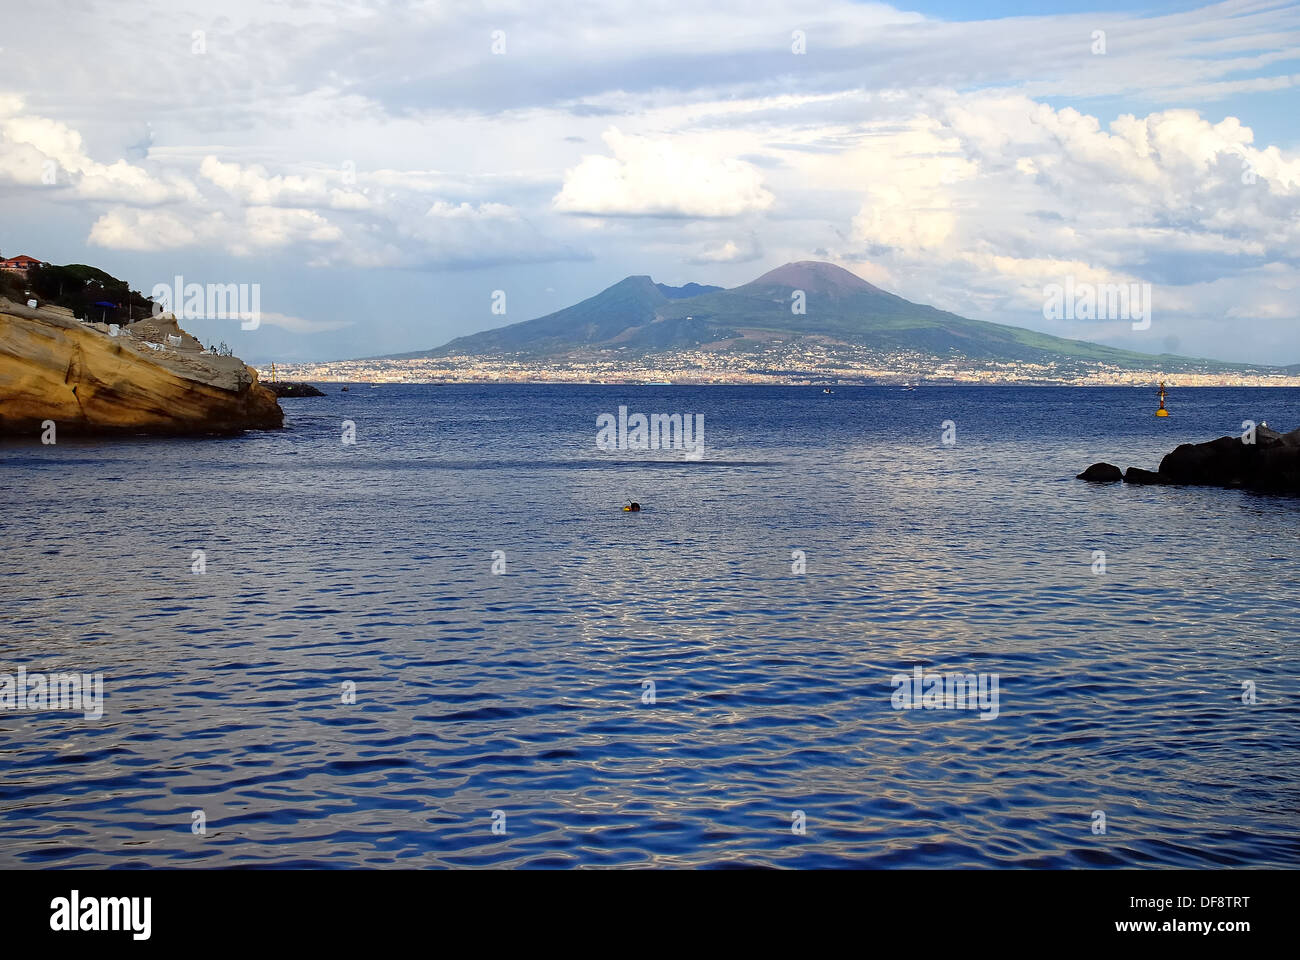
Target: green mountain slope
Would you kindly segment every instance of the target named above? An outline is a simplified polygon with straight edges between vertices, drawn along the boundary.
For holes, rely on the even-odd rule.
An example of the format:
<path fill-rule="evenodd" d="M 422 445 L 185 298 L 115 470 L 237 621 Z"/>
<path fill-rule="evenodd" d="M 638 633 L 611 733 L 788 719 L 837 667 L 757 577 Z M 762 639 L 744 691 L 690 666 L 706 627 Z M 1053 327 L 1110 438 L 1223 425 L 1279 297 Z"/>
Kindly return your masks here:
<path fill-rule="evenodd" d="M 910 352 L 942 357 L 961 355 L 976 360 L 1106 363 L 1128 368 L 1181 367 L 1209 370 L 1245 369 L 1245 365 L 1134 352 L 996 323 L 972 320 L 893 295 L 830 263 L 803 261 L 780 266 L 747 284 L 730 289 L 690 284 L 677 288 L 656 284 L 647 276 L 629 277 L 585 301 L 539 318 L 455 339 L 439 348 L 402 357 L 429 357 L 516 354 L 535 359 L 610 349 L 659 352 L 722 344 L 724 349 L 745 350 L 771 340 L 812 337 L 888 352 Z M 802 303 L 803 313 L 791 308 Z"/>
<path fill-rule="evenodd" d="M 975 359 L 996 359 L 1034 362 L 1067 358 L 1124 365 L 1151 364 L 1152 356 L 1077 340 L 1070 340 L 1013 326 L 972 320 L 887 293 L 844 269 L 828 263 L 805 261 L 784 265 L 743 286 L 671 304 L 661 312 L 667 320 L 688 315 L 697 321 L 752 331 L 823 336 L 887 351 L 910 351 L 941 356 L 958 354 Z M 803 315 L 793 313 L 796 291 L 803 291 Z"/>
<path fill-rule="evenodd" d="M 657 310 L 672 302 L 648 276 L 630 276 L 596 295 L 571 306 L 542 317 L 458 338 L 435 350 L 401 355 L 405 357 L 515 353 L 521 352 L 536 355 L 565 352 L 604 343 L 616 338 L 626 330 L 639 328 L 654 321 Z"/>

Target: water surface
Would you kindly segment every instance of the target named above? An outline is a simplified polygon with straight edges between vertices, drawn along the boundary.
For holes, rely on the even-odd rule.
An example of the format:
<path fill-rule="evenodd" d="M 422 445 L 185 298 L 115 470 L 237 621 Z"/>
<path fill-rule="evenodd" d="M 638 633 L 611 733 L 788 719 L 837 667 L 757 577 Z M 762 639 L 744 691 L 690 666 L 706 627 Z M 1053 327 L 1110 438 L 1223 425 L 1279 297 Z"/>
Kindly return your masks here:
<path fill-rule="evenodd" d="M 1300 424 L 1300 390 L 1208 389 L 1171 392 L 1172 418 L 1156 420 L 1152 390 L 1075 388 L 848 388 L 535 386 L 327 386 L 327 398 L 285 400 L 287 431 L 190 440 L 5 442 L 0 451 L 0 671 L 103 671 L 105 715 L 0 712 L 0 865 L 35 867 L 246 866 L 435 866 L 1134 867 L 1294 866 L 1300 860 L 1296 596 L 1300 501 L 1235 491 L 1082 484 L 1072 476 L 1097 459 L 1154 469 L 1174 444 L 1238 432 L 1247 417 L 1287 430 Z M 642 413 L 704 413 L 706 454 L 696 463 L 673 451 L 609 454 L 595 449 L 596 417 L 624 405 Z M 915 667 L 1000 675 L 999 715 L 893 709 L 891 677 Z M 942 421 L 954 421 L 957 445 L 940 444 Z M 341 444 L 342 420 L 356 423 L 356 444 Z M 1242 704 L 1243 681 L 1254 682 L 1258 703 Z M 192 573 L 193 550 L 205 551 L 206 573 Z M 804 836 L 791 831 L 794 810 L 807 818 Z"/>

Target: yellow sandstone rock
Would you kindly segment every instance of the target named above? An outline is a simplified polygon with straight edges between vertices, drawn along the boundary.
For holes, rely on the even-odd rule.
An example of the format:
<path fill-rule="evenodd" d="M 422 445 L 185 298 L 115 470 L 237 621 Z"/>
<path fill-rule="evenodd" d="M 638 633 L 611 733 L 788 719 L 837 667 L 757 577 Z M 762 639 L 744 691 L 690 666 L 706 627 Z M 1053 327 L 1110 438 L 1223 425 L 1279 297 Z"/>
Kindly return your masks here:
<path fill-rule="evenodd" d="M 79 322 L 62 308 L 29 307 L 0 298 L 0 434 L 40 434 L 42 421 L 54 420 L 60 433 L 100 433 L 107 432 L 184 434 L 280 428 L 284 416 L 273 393 L 258 383 L 257 373 L 237 358 L 207 354 L 197 340 L 181 330 L 170 313 L 122 327 L 115 337 L 107 324 Z"/>

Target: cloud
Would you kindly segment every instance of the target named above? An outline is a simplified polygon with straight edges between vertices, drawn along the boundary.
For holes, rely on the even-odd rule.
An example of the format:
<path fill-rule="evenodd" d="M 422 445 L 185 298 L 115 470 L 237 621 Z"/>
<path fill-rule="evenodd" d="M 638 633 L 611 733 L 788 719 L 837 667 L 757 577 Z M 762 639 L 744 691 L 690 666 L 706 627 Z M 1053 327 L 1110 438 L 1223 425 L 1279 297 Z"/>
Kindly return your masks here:
<path fill-rule="evenodd" d="M 370 207 L 370 201 L 364 192 L 355 188 L 355 169 L 349 168 L 327 171 L 316 171 L 307 175 L 269 175 L 261 165 L 242 166 L 237 163 L 224 163 L 212 154 L 202 160 L 198 173 L 233 198 L 244 204 L 264 206 L 314 207 L 345 210 L 363 210 Z"/>
<path fill-rule="evenodd" d="M 832 253 L 867 255 L 904 283 L 903 294 L 964 314 L 1034 324 L 1045 286 L 1072 277 L 1076 283 L 1153 283 L 1164 329 L 1194 318 L 1203 331 L 1228 314 L 1230 304 L 1211 317 L 1204 299 L 1180 296 L 1176 286 L 1221 278 L 1250 307 L 1252 318 L 1282 320 L 1282 286 L 1296 279 L 1294 247 L 1300 236 L 1300 156 L 1275 147 L 1256 148 L 1252 131 L 1232 116 L 1216 123 L 1185 109 L 1121 115 L 1108 124 L 1073 108 L 1055 108 L 1019 94 L 946 91 L 906 104 L 903 117 L 860 124 L 860 146 L 828 155 L 797 153 L 786 156 L 804 180 L 857 191 L 860 200 L 848 234 Z M 1119 336 L 1122 329 L 1079 323 L 1053 331 L 1079 337 Z M 1254 269 L 1271 261 L 1282 269 L 1262 274 Z"/>
<path fill-rule="evenodd" d="M 53 188 L 71 187 L 72 197 L 80 200 L 129 202 L 137 206 L 154 206 L 177 200 L 196 200 L 199 192 L 185 177 L 172 173 L 158 174 L 120 158 L 111 164 L 98 163 L 85 153 L 81 134 L 67 125 L 45 117 L 23 113 L 22 98 L 10 95 L 0 98 L 0 181 L 22 186 Z"/>
<path fill-rule="evenodd" d="M 205 193 L 186 194 L 168 209 L 149 211 L 118 203 L 101 214 L 91 227 L 88 241 L 104 248 L 143 251 L 202 246 L 245 258 L 270 251 L 290 251 L 311 267 L 349 265 L 368 269 L 461 266 L 582 258 L 584 252 L 543 236 L 510 205 L 491 201 L 475 203 L 428 197 L 429 187 L 449 187 L 449 178 L 418 171 L 357 172 L 354 167 L 298 173 L 272 173 L 260 165 L 244 165 L 205 155 L 198 165 L 200 180 L 211 188 Z"/>
<path fill-rule="evenodd" d="M 259 315 L 261 323 L 276 326 L 295 333 L 304 333 L 308 334 L 332 331 L 346 328 L 354 325 L 355 321 L 349 320 L 311 320 L 279 313 L 262 311 Z"/>
<path fill-rule="evenodd" d="M 86 163 L 75 180 L 75 189 L 78 196 L 89 200 L 106 201 L 125 201 L 144 206 L 160 205 L 177 200 L 196 201 L 199 197 L 198 191 L 188 179 L 174 174 L 155 176 L 141 167 L 120 159 L 110 164 Z"/>
<path fill-rule="evenodd" d="M 298 243 L 329 244 L 339 241 L 343 238 L 343 231 L 320 214 L 310 210 L 269 207 L 254 207 L 245 211 L 245 220 L 239 235 L 243 243 L 238 238 L 232 241 L 236 253 L 251 252 L 257 249 L 283 247 Z"/>
<path fill-rule="evenodd" d="M 111 249 L 137 251 L 156 251 L 189 247 L 199 242 L 204 231 L 199 224 L 188 223 L 175 214 L 167 211 L 133 209 L 119 207 L 106 212 L 92 225 L 88 239 L 91 244 Z"/>
<path fill-rule="evenodd" d="M 654 138 L 624 134 L 612 127 L 602 137 L 614 156 L 587 155 L 577 166 L 566 173 L 562 190 L 553 200 L 554 209 L 561 212 L 605 216 L 733 217 L 746 212 L 767 210 L 775 199 L 763 186 L 760 170 L 749 162 L 708 152 L 701 146 L 666 138 Z"/>
<path fill-rule="evenodd" d="M 455 205 L 442 201 L 436 201 L 426 213 L 427 217 L 442 219 L 514 219 L 517 215 L 509 206 L 497 203 L 486 203 L 475 205 L 465 202 Z"/>
<path fill-rule="evenodd" d="M 95 222 L 90 231 L 89 242 L 110 249 L 151 251 L 202 245 L 222 248 L 235 255 L 246 256 L 279 248 L 329 245 L 343 240 L 342 230 L 313 211 L 268 207 L 254 207 L 244 210 L 241 219 L 232 220 L 220 212 L 189 216 L 174 210 L 142 210 L 119 206 L 108 211 Z"/>
<path fill-rule="evenodd" d="M 762 258 L 763 251 L 756 237 L 751 235 L 737 242 L 729 239 L 719 245 L 707 248 L 696 255 L 688 258 L 688 262 L 698 264 L 729 263 L 751 262 Z"/>
<path fill-rule="evenodd" d="M 445 195 L 477 190 L 472 176 L 446 174 L 424 168 L 360 170 L 352 159 L 333 167 L 316 161 L 290 163 L 286 169 L 222 159 L 216 153 L 175 147 L 153 151 L 139 164 L 119 158 L 103 163 L 88 155 L 80 132 L 61 122 L 25 112 L 21 97 L 0 94 L 0 188 L 32 191 L 35 196 L 84 207 L 91 216 L 86 242 L 101 248 L 144 252 L 197 248 L 246 257 L 282 250 L 313 266 L 436 268 L 579 259 L 590 255 L 584 250 L 543 235 L 510 204 L 488 199 L 467 200 Z"/>

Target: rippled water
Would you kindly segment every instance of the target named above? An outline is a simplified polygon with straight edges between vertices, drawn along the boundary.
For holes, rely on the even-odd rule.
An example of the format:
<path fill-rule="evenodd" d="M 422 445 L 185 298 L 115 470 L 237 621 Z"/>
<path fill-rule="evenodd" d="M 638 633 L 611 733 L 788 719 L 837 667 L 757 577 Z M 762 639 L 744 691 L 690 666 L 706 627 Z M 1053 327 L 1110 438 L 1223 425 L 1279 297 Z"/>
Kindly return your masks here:
<path fill-rule="evenodd" d="M 197 440 L 10 442 L 0 445 L 0 671 L 103 671 L 105 714 L 0 711 L 0 866 L 469 866 L 732 865 L 912 867 L 1001 866 L 1293 866 L 1300 862 L 1296 597 L 1300 501 L 1233 491 L 1082 484 L 1072 476 L 1096 459 L 1153 468 L 1174 444 L 1238 432 L 1243 418 L 1300 426 L 1300 390 L 1175 390 L 1169 421 L 1153 418 L 1154 391 L 1121 389 L 899 388 L 613 387 L 330 386 L 328 398 L 286 400 L 287 431 Z M 706 454 L 699 463 L 672 452 L 609 454 L 595 449 L 595 418 L 624 404 L 641 413 L 704 413 Z M 997 719 L 957 710 L 894 710 L 892 677 L 915 667 L 999 675 Z M 940 445 L 941 421 L 955 422 L 957 444 Z M 340 443 L 342 420 L 356 422 L 356 445 Z M 206 552 L 206 574 L 191 572 L 193 550 Z M 792 550 L 805 551 L 806 573 L 792 573 Z M 1253 681 L 1258 702 L 1243 704 L 1243 681 Z M 804 811 L 806 834 L 792 832 L 793 811 Z"/>

